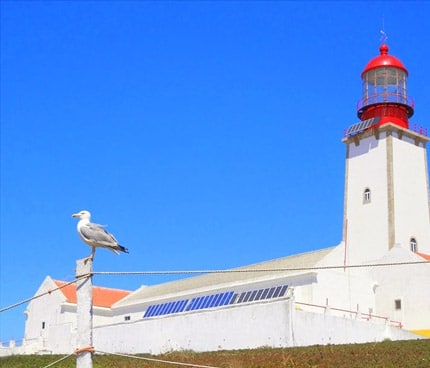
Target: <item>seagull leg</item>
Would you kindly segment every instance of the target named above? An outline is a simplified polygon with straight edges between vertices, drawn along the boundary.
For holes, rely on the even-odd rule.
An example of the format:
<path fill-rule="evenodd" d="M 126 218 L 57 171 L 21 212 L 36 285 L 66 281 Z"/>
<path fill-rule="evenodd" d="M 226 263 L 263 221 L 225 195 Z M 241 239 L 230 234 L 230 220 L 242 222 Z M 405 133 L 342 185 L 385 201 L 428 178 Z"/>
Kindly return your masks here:
<path fill-rule="evenodd" d="M 84 263 L 86 264 L 90 259 L 92 263 L 92 261 L 93 261 L 95 253 L 96 247 L 92 247 L 92 251 L 90 256 L 86 258 L 85 257 Z"/>

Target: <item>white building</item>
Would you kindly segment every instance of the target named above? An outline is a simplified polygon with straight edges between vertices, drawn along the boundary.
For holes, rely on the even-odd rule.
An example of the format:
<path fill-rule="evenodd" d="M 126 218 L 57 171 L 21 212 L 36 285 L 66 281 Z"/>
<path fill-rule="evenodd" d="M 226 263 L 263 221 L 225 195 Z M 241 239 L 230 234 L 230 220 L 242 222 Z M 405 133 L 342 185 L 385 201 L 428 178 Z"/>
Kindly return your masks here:
<path fill-rule="evenodd" d="M 337 246 L 251 265 L 221 273 L 208 274 L 152 286 L 144 286 L 131 293 L 117 291 L 117 299 L 106 305 L 98 305 L 94 297 L 94 347 L 99 351 L 133 353 L 158 353 L 171 350 L 189 349 L 199 351 L 226 349 L 253 348 L 264 346 L 280 347 L 334 343 L 348 343 L 417 338 L 418 334 L 430 337 L 430 212 L 426 144 L 430 139 L 421 132 L 409 129 L 409 119 L 413 113 L 413 104 L 407 94 L 407 71 L 400 60 L 388 54 L 388 46 L 382 45 L 378 56 L 371 60 L 362 72 L 363 92 L 358 111 L 360 122 L 347 129 L 343 142 L 347 145 L 343 241 Z M 28 307 L 24 348 L 25 352 L 71 353 L 76 347 L 76 303 L 63 292 L 33 300 Z M 38 293 L 59 284 L 47 277 Z"/>
<path fill-rule="evenodd" d="M 63 281 L 53 280 L 51 277 L 47 276 L 37 291 L 35 295 L 39 295 L 47 293 L 49 295 L 32 300 L 29 304 L 25 312 L 26 317 L 25 332 L 22 347 L 13 347 L 12 353 L 25 353 L 27 354 L 40 353 L 70 352 L 70 346 L 76 346 L 76 334 L 77 324 L 76 311 L 77 305 L 76 288 L 76 284 L 69 284 Z M 93 326 L 107 324 L 111 320 L 112 314 L 111 306 L 116 302 L 130 294 L 130 291 L 109 288 L 93 287 Z"/>

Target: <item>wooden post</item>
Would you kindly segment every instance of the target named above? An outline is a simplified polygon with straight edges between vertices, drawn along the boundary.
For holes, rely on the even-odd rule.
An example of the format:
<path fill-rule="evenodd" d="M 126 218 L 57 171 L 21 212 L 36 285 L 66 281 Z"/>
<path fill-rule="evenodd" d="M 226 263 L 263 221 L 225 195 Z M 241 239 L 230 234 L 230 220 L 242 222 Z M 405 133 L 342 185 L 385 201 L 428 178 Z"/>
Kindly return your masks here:
<path fill-rule="evenodd" d="M 92 276 L 88 276 L 77 281 L 77 352 L 76 368 L 92 368 L 92 353 L 91 349 L 93 345 L 92 326 L 93 322 L 93 299 Z M 77 260 L 76 277 L 78 278 L 84 275 L 91 274 L 92 272 L 92 260 L 86 259 Z"/>

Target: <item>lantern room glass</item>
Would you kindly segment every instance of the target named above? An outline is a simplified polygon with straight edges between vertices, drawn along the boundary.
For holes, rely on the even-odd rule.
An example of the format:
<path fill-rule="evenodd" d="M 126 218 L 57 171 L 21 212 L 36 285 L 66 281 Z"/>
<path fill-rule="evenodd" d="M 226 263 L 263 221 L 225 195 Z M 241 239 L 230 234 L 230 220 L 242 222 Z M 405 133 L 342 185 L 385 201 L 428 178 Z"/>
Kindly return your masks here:
<path fill-rule="evenodd" d="M 363 98 L 362 100 L 363 106 L 371 105 L 377 103 L 395 103 L 408 104 L 406 81 L 406 73 L 401 69 L 389 67 L 383 67 L 368 71 L 364 74 L 362 79 L 363 83 Z"/>

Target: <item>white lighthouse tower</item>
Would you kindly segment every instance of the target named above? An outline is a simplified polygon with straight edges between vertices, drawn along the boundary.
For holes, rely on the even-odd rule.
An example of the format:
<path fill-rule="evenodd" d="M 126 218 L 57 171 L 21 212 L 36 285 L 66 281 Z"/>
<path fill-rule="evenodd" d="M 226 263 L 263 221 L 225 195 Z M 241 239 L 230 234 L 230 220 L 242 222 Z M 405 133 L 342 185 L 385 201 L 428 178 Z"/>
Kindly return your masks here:
<path fill-rule="evenodd" d="M 415 252 L 430 254 L 430 226 L 429 181 L 426 152 L 426 145 L 429 140 L 426 129 L 409 126 L 409 118 L 414 114 L 414 105 L 407 92 L 407 83 L 408 71 L 399 59 L 388 54 L 388 46 L 384 43 L 380 48 L 380 54 L 368 63 L 361 74 L 362 82 L 362 97 L 359 102 L 357 113 L 360 121 L 347 129 L 343 141 L 347 147 L 346 160 L 343 239 L 345 246 L 345 263 L 356 264 L 381 258 L 385 254 L 396 244 Z"/>

